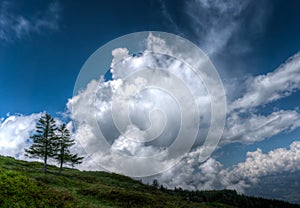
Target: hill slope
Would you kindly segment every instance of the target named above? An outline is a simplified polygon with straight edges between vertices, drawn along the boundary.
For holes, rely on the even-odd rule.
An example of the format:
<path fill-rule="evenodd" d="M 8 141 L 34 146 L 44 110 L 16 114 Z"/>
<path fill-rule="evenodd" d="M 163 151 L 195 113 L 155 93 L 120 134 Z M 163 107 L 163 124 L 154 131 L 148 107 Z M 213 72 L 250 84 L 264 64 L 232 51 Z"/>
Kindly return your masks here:
<path fill-rule="evenodd" d="M 191 192 L 178 189 L 176 191 L 164 189 L 159 190 L 151 186 L 149 186 L 125 176 L 112 173 L 101 172 L 83 171 L 65 168 L 61 176 L 57 176 L 58 167 L 53 166 L 49 166 L 47 175 L 41 173 L 42 164 L 37 162 L 28 162 L 16 160 L 10 157 L 4 157 L 0 156 L 0 207 L 100 207 L 205 207 L 300 207 L 298 206 L 275 200 L 268 200 L 238 195 L 235 191 L 227 191 L 229 190 L 217 191 Z"/>

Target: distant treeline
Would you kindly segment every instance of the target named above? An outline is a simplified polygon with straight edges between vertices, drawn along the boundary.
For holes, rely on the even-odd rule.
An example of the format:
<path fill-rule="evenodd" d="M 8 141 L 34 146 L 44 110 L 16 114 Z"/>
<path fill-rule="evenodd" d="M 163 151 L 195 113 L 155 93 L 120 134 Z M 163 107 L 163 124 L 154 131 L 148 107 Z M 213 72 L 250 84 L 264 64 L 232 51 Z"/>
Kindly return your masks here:
<path fill-rule="evenodd" d="M 201 202 L 205 203 L 212 202 L 217 202 L 237 207 L 246 208 L 244 207 L 251 208 L 272 208 L 276 207 L 289 208 L 300 208 L 300 205 L 288 203 L 288 202 L 272 199 L 268 199 L 257 197 L 252 197 L 243 195 L 239 195 L 235 190 L 223 190 L 201 191 L 194 191 L 184 190 L 181 188 L 175 188 L 174 190 L 168 189 L 158 184 L 156 180 L 153 181 L 153 186 L 157 187 L 160 190 L 168 194 L 182 197 L 187 200 L 195 202 Z"/>

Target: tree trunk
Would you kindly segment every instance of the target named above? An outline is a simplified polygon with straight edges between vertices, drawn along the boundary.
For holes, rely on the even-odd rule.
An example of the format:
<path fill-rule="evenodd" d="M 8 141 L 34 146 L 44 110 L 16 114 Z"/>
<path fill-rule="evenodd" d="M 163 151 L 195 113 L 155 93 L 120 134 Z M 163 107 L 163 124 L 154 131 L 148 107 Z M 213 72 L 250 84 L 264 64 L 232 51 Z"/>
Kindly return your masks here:
<path fill-rule="evenodd" d="M 60 166 L 58 175 L 61 175 L 63 166 L 63 160 L 60 161 Z"/>
<path fill-rule="evenodd" d="M 61 147 L 60 154 L 61 154 L 59 158 L 60 160 L 60 166 L 58 175 L 61 175 L 64 161 L 64 148 L 61 140 L 60 146 L 61 144 L 62 149 Z M 63 138 L 63 135 L 62 136 Z"/>
<path fill-rule="evenodd" d="M 46 138 L 45 145 L 44 160 L 43 169 L 43 173 L 46 174 L 47 168 L 47 163 L 48 149 L 48 140 L 47 142 L 48 138 L 47 136 Z"/>
<path fill-rule="evenodd" d="M 47 154 L 45 154 L 44 159 L 43 170 L 42 170 L 44 174 L 46 174 L 47 168 Z"/>

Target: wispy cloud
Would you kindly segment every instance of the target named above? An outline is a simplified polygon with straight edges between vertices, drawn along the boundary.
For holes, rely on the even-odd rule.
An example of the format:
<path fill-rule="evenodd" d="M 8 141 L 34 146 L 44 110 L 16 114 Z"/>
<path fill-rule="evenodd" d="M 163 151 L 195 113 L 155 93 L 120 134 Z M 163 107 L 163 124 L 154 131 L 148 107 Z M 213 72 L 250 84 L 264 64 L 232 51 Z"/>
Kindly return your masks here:
<path fill-rule="evenodd" d="M 277 110 L 272 112 L 268 115 L 261 115 L 258 108 L 265 107 L 270 103 L 284 99 L 300 89 L 300 52 L 291 57 L 284 63 L 275 70 L 271 72 L 253 77 L 249 77 L 246 81 L 245 91 L 239 97 L 228 104 L 228 116 L 225 130 L 223 138 L 221 142 L 228 143 L 237 142 L 248 143 L 252 143 L 266 139 L 285 131 L 293 130 L 300 126 L 300 114 L 297 109 L 291 110 Z"/>
<path fill-rule="evenodd" d="M 12 41 L 16 39 L 22 39 L 27 37 L 33 34 L 38 34 L 59 29 L 59 23 L 61 16 L 62 7 L 60 3 L 55 1 L 50 3 L 45 10 L 35 12 L 29 15 L 25 15 L 25 12 L 17 12 L 16 8 L 16 4 L 8 1 L 4 1 L 0 3 L 0 40 L 5 41 Z"/>
<path fill-rule="evenodd" d="M 143 58 L 138 56 L 129 59 L 133 65 L 129 67 L 114 68 L 113 73 L 114 80 L 106 82 L 91 81 L 84 90 L 70 99 L 67 105 L 70 112 L 70 117 L 77 121 L 77 129 L 73 133 L 74 138 L 81 142 L 82 146 L 94 151 L 93 160 L 87 157 L 85 163 L 78 167 L 82 169 L 99 169 L 99 161 L 117 171 L 120 164 L 131 171 L 137 168 L 144 169 L 148 168 L 153 169 L 158 165 L 153 163 L 143 164 L 137 160 L 130 163 L 118 156 L 110 155 L 110 150 L 125 152 L 130 155 L 145 156 L 160 152 L 160 144 L 143 145 L 138 141 L 133 142 L 122 135 L 115 134 L 116 129 L 111 125 L 101 126 L 110 134 L 112 149 L 107 148 L 98 140 L 104 135 L 99 135 L 99 128 L 98 123 L 93 122 L 95 112 L 101 122 L 113 122 L 110 113 L 112 96 L 119 96 L 121 102 L 123 94 L 129 93 L 128 97 L 144 83 L 140 79 L 126 86 L 122 81 L 122 77 L 126 76 L 126 69 L 134 69 L 134 64 L 143 64 L 139 61 Z M 251 78 L 241 96 L 229 104 L 230 110 L 222 142 L 227 143 L 237 142 L 248 143 L 258 142 L 288 130 L 293 130 L 300 126 L 300 113 L 296 110 L 278 110 L 267 115 L 256 114 L 256 108 L 276 100 L 282 99 L 299 89 L 299 54 L 296 54 L 273 72 Z M 224 168 L 222 164 L 212 157 L 203 163 L 200 159 L 203 148 L 195 147 L 192 152 L 187 153 L 184 158 L 177 166 L 170 169 L 159 176 L 160 182 L 169 187 L 179 186 L 190 189 L 206 189 L 229 188 L 241 191 L 259 181 L 260 177 L 285 171 L 291 171 L 300 170 L 299 149 L 299 141 L 291 144 L 289 149 L 276 149 L 265 154 L 260 150 L 247 153 L 246 160 L 228 169 Z M 3 145 L 0 152 L 10 155 L 15 155 L 25 145 L 28 132 L 22 133 L 20 129 L 27 120 L 16 122 L 10 121 L 17 118 L 0 119 L 0 140 Z M 140 138 L 144 136 L 140 129 L 128 127 L 125 134 L 128 138 Z M 113 52 L 115 63 L 129 52 L 124 49 L 118 49 Z M 10 139 L 16 137 L 18 131 L 17 143 L 13 149 L 8 148 Z M 94 99 L 95 89 L 101 89 L 102 94 L 98 94 L 96 104 Z M 194 82 L 192 76 L 184 74 L 193 86 L 198 86 Z M 146 118 L 140 114 L 136 114 L 136 121 L 142 121 Z M 26 129 L 33 129 L 33 121 L 35 117 L 30 119 L 30 126 Z M 167 105 L 168 109 L 174 114 L 174 109 L 172 105 Z M 123 114 L 122 105 L 115 111 Z M 165 158 L 162 165 L 168 166 L 168 158 Z M 170 134 L 176 129 L 171 122 Z M 160 99 L 159 94 L 149 100 Z M 178 70 L 177 76 L 184 72 L 184 70 Z M 162 141 L 169 140 L 165 136 Z M 201 98 L 206 98 L 204 93 Z M 165 47 L 161 43 L 159 47 Z M 172 65 L 176 71 L 176 65 Z M 145 95 L 145 97 L 153 94 Z"/>
<path fill-rule="evenodd" d="M 177 11 L 174 13 L 168 5 L 166 1 L 160 0 L 162 12 L 166 19 L 176 32 L 180 34 L 194 35 L 194 41 L 210 56 L 222 53 L 225 49 L 234 48 L 238 45 L 238 53 L 242 53 L 247 51 L 251 48 L 249 43 L 247 41 L 247 34 L 251 31 L 251 35 L 258 34 L 261 32 L 271 10 L 271 7 L 267 1 L 262 1 L 258 6 L 256 3 L 249 0 L 241 1 L 235 0 L 231 1 L 213 0 L 192 0 L 186 1 L 183 5 L 183 9 L 181 13 Z M 184 24 L 180 19 L 185 19 Z M 268 11 L 264 9 L 267 5 Z"/>
<path fill-rule="evenodd" d="M 295 91 L 300 89 L 300 53 L 297 53 L 280 66 L 274 71 L 267 74 L 248 78 L 247 83 L 246 93 L 240 98 L 234 101 L 230 106 L 229 110 L 243 110 L 256 107 L 262 105 L 281 99 L 290 95 Z"/>
<path fill-rule="evenodd" d="M 293 130 L 300 126 L 300 114 L 295 110 L 279 110 L 265 116 L 252 113 L 247 114 L 233 113 L 229 115 L 226 124 L 226 126 L 223 137 L 221 140 L 221 144 L 226 144 L 236 142 L 250 144 L 256 142 L 263 141 L 263 140 L 284 132 Z"/>

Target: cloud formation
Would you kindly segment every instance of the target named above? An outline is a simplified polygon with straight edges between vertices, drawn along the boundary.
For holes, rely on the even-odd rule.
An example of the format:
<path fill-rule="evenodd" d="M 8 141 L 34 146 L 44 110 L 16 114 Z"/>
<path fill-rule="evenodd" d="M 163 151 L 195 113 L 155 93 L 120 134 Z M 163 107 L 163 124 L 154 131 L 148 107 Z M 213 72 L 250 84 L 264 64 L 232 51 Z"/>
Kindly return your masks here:
<path fill-rule="evenodd" d="M 207 135 L 211 117 L 210 107 L 211 101 L 203 84 L 199 84 L 199 80 L 179 62 L 168 57 L 162 56 L 150 56 L 146 52 L 132 56 L 126 48 L 118 48 L 112 52 L 113 58 L 111 71 L 113 79 L 106 81 L 102 78 L 98 80 L 91 80 L 86 87 L 68 101 L 67 107 L 70 112 L 70 116 L 76 123 L 76 128 L 73 132 L 73 136 L 80 144 L 73 148 L 80 154 L 86 155 L 85 161 L 77 168 L 88 170 L 101 169 L 100 162 L 103 168 L 111 171 L 120 172 L 130 175 L 134 172 L 141 175 L 144 173 L 136 170 L 151 170 L 157 173 L 163 170 L 167 170 L 158 176 L 159 181 L 170 188 L 177 186 L 189 189 L 217 189 L 226 188 L 235 189 L 242 192 L 248 187 L 259 182 L 260 177 L 285 171 L 299 171 L 299 142 L 293 142 L 288 150 L 281 148 L 265 153 L 260 150 L 247 153 L 246 161 L 227 169 L 213 157 L 203 162 L 201 155 L 207 150 L 201 147 L 203 137 Z M 298 110 L 278 110 L 264 115 L 258 114 L 256 108 L 286 97 L 299 89 L 299 55 L 298 53 L 273 72 L 249 79 L 245 87 L 246 92 L 228 104 L 230 111 L 227 116 L 226 128 L 220 145 L 234 142 L 251 143 L 257 142 L 281 133 L 285 131 L 291 131 L 300 126 L 300 116 Z M 144 90 L 145 86 L 151 81 L 142 76 L 132 76 L 131 80 L 126 75 L 137 73 L 139 68 L 147 68 L 151 69 L 153 74 L 157 73 L 155 83 L 162 83 L 167 87 L 172 76 L 168 71 L 171 71 L 191 86 L 189 90 L 196 95 L 195 102 L 200 106 L 201 126 L 194 126 L 192 122 L 187 124 L 188 130 L 200 130 L 196 143 L 193 147 L 175 167 L 170 166 L 175 162 L 165 153 L 166 147 L 173 143 L 177 135 L 180 123 L 178 102 L 174 102 L 174 97 L 156 89 Z M 1 154 L 9 155 L 21 158 L 28 136 L 33 129 L 38 113 L 31 116 L 13 116 L 1 120 L 0 141 L 4 145 L 0 146 Z M 185 116 L 192 117 L 197 113 L 190 102 L 191 98 L 180 86 L 180 82 L 176 82 L 175 91 L 188 107 L 189 111 Z M 150 36 L 150 43 L 154 43 L 163 51 L 171 51 L 160 38 Z M 131 115 L 131 124 L 121 121 L 119 125 L 115 125 L 116 119 L 112 111 L 124 117 Z M 162 59 L 168 63 L 160 67 L 167 69 L 160 72 L 153 70 L 152 64 L 161 64 Z M 148 157 L 152 155 L 160 155 L 160 161 L 145 162 L 141 157 Z M 159 138 L 153 142 L 150 138 Z M 189 138 L 189 131 L 184 135 Z M 123 110 L 129 106 L 128 111 Z M 165 101 L 161 101 L 164 95 Z M 131 99 L 135 102 L 127 102 Z M 166 122 L 165 117 L 169 118 Z"/>
<path fill-rule="evenodd" d="M 191 152 L 174 168 L 155 177 L 165 186 L 170 188 L 179 187 L 186 189 L 196 190 L 227 189 L 234 189 L 241 193 L 242 193 L 250 187 L 259 183 L 261 177 L 282 173 L 300 171 L 300 141 L 295 141 L 290 144 L 289 148 L 281 148 L 275 149 L 267 153 L 263 153 L 261 149 L 257 149 L 255 152 L 247 152 L 245 161 L 229 168 L 224 168 L 222 164 L 215 159 L 211 158 L 203 163 L 199 163 L 197 160 L 198 151 Z"/>
<path fill-rule="evenodd" d="M 2 1 L 0 4 L 0 40 L 5 41 L 11 41 L 17 39 L 22 39 L 27 37 L 35 33 L 44 33 L 48 31 L 59 30 L 59 21 L 61 17 L 61 13 L 62 7 L 60 3 L 56 1 L 50 3 L 45 10 L 41 11 L 37 11 L 30 15 L 26 15 L 22 12 L 18 12 L 15 7 L 17 6 L 14 2 L 6 1 Z"/>
<path fill-rule="evenodd" d="M 203 163 L 199 162 L 199 158 L 203 149 L 198 148 L 186 154 L 184 158 L 174 167 L 158 175 L 145 179 L 150 181 L 154 178 L 158 179 L 160 183 L 169 188 L 179 187 L 192 190 L 229 189 L 234 189 L 242 193 L 246 191 L 247 188 L 255 186 L 259 182 L 262 177 L 282 173 L 300 171 L 300 141 L 295 141 L 290 144 L 289 148 L 277 148 L 264 154 L 260 148 L 253 152 L 247 152 L 245 161 L 228 168 L 224 168 L 222 164 L 212 157 Z M 28 140 L 29 136 L 35 129 L 36 121 L 40 118 L 41 114 L 32 114 L 27 116 L 23 115 L 15 115 L 5 118 L 1 118 L 0 127 L 0 154 L 14 157 L 20 159 L 29 160 L 24 155 L 24 148 L 29 147 Z M 119 138 L 114 144 L 112 148 L 118 151 L 128 151 L 132 154 L 139 154 L 146 155 L 158 150 L 150 146 L 145 147 L 139 143 L 127 139 L 126 135 Z M 87 170 L 100 170 L 96 160 L 86 156 L 84 163 L 76 167 Z M 98 156 L 105 157 L 101 159 L 108 162 L 123 162 L 121 157 L 113 157 L 103 154 Z M 84 155 L 84 152 L 78 142 L 73 150 Z M 84 129 L 84 135 L 87 136 L 88 129 Z M 152 164 L 143 164 L 148 166 Z M 55 164 L 52 160 L 50 163 Z M 68 126 L 71 128 L 69 122 Z M 78 132 L 76 135 L 80 136 Z M 134 131 L 140 131 L 136 129 Z M 132 133 L 128 131 L 128 134 Z"/>
<path fill-rule="evenodd" d="M 42 162 L 42 158 L 30 158 L 25 156 L 25 149 L 29 148 L 32 141 L 30 137 L 32 134 L 36 132 L 36 123 L 41 117 L 44 113 L 35 113 L 28 115 L 17 114 L 13 115 L 8 115 L 4 118 L 0 118 L 0 155 L 9 156 L 13 157 L 17 159 L 31 161 L 38 161 Z M 77 152 L 81 154 L 85 154 L 80 145 L 76 140 L 75 145 L 71 147 L 71 152 Z M 73 133 L 73 127 L 72 122 L 67 122 L 66 127 Z M 56 165 L 58 163 L 54 159 L 50 158 L 48 160 L 48 164 Z M 54 118 L 58 127 L 64 122 L 58 118 Z"/>
<path fill-rule="evenodd" d="M 174 142 L 179 128 L 180 119 L 175 116 L 179 114 L 178 103 L 170 101 L 163 92 L 151 89 L 143 90 L 151 81 L 150 77 L 155 77 L 155 83 L 170 83 L 171 71 L 191 86 L 190 90 L 194 93 L 200 111 L 202 126 L 192 127 L 191 129 L 197 128 L 200 132 L 193 146 L 191 155 L 198 159 L 194 159 L 199 165 L 202 161 L 200 156 L 211 147 L 201 148 L 203 140 L 208 133 L 211 116 L 210 108 L 211 100 L 207 92 L 191 72 L 177 61 L 161 56 L 154 56 L 144 53 L 131 56 L 127 48 L 118 48 L 112 51 L 113 58 L 111 66 L 112 80 L 93 80 L 77 95 L 70 99 L 67 106 L 71 112 L 71 118 L 77 122 L 77 129 L 74 135 L 81 143 L 83 147 L 94 160 L 94 164 L 104 164 L 108 170 L 118 171 L 120 167 L 124 168 L 122 173 L 129 174 L 130 171 L 134 171 L 144 167 L 143 161 L 132 157 L 149 157 L 156 154 L 161 154 L 160 163 L 149 163 L 148 168 L 160 172 L 158 169 L 165 170 L 172 161 L 163 154 L 165 149 Z M 253 93 L 245 93 L 229 104 L 229 109 L 235 109 L 228 112 L 225 129 L 220 145 L 236 142 L 248 144 L 261 141 L 286 131 L 291 131 L 300 126 L 300 113 L 296 110 L 278 110 L 264 115 L 258 114 L 255 108 L 273 101 L 267 97 L 273 97 L 273 93 L 290 92 L 286 97 L 297 89 L 297 81 L 291 81 L 292 84 L 286 84 L 288 78 L 274 83 L 275 87 L 270 90 L 270 96 L 263 95 L 267 101 L 257 101 L 257 105 L 250 106 L 246 105 L 242 108 L 235 107 L 238 100 L 251 98 Z M 297 74 L 299 69 L 297 54 L 273 72 L 253 78 L 261 81 L 261 77 L 267 80 L 293 72 Z M 165 41 L 150 34 L 147 43 L 151 45 L 146 48 L 157 47 L 160 51 L 171 53 Z M 162 68 L 163 73 L 152 70 L 150 74 L 144 77 L 138 73 L 140 69 L 146 69 Z M 182 164 L 178 166 L 187 168 L 186 173 L 194 173 L 202 166 L 196 167 L 186 166 Z M 191 96 L 187 96 L 185 91 L 178 92 L 188 106 Z M 216 168 L 223 166 L 212 158 L 209 163 Z M 188 107 L 188 111 L 186 115 L 190 118 L 197 112 Z M 249 84 L 245 89 L 253 89 L 261 82 L 251 82 L 253 86 Z M 129 116 L 131 120 L 119 121 L 117 117 L 126 118 Z M 158 108 L 165 114 L 152 114 Z M 167 61 L 166 65 L 156 66 L 157 59 L 160 63 Z M 222 183 L 217 183 L 213 186 L 223 187 Z M 254 92 L 263 93 L 262 88 Z M 181 89 L 177 81 L 176 88 Z M 185 138 L 192 137 L 186 133 Z M 155 140 L 147 140 L 150 138 L 158 138 Z M 146 131 L 150 126 L 152 131 Z M 211 91 L 218 91 L 212 87 Z M 129 99 L 133 102 L 128 104 Z M 166 123 L 164 117 L 168 118 Z M 127 158 L 121 155 L 130 156 Z"/>
<path fill-rule="evenodd" d="M 285 148 L 279 148 L 271 151 L 267 153 L 263 153 L 261 149 L 257 149 L 256 151 L 247 153 L 246 161 L 242 163 L 236 164 L 238 165 L 232 169 L 231 173 L 232 177 L 239 177 L 245 180 L 254 181 L 258 178 L 263 176 L 270 175 L 276 173 L 281 173 L 286 171 L 290 171 L 292 172 L 300 170 L 300 141 L 295 141 L 289 145 L 289 149 Z"/>
<path fill-rule="evenodd" d="M 150 34 L 146 42 L 147 51 L 133 56 L 128 54 L 128 50 L 124 48 L 118 48 L 112 51 L 113 58 L 110 71 L 114 80 L 103 81 L 103 79 L 90 81 L 85 90 L 80 91 L 79 94 L 70 99 L 67 105 L 72 117 L 76 122 L 77 128 L 75 135 L 80 140 L 83 147 L 94 159 L 96 163 L 101 164 L 109 170 L 120 171 L 123 173 L 135 176 L 146 172 L 156 173 L 166 169 L 193 146 L 193 140 L 197 140 L 198 144 L 203 143 L 203 137 L 208 131 L 207 126 L 210 122 L 211 117 L 210 108 L 211 102 L 204 85 L 195 73 L 189 66 L 171 56 L 159 53 L 155 54 L 150 51 L 157 50 L 162 53 L 171 53 L 164 40 Z M 200 114 L 201 115 L 203 132 L 198 135 Z M 200 55 L 199 64 L 206 64 Z M 146 156 L 149 160 L 145 168 Z M 220 94 L 219 90 L 214 90 Z"/>
<path fill-rule="evenodd" d="M 226 144 L 236 142 L 244 143 L 249 144 L 261 141 L 283 132 L 288 131 L 292 131 L 300 126 L 300 115 L 298 111 L 294 110 L 279 110 L 272 113 L 268 115 L 258 115 L 250 112 L 246 115 L 239 112 L 229 114 L 227 119 L 226 126 L 221 142 L 222 144 Z"/>
<path fill-rule="evenodd" d="M 252 35 L 258 34 L 263 31 L 264 25 L 268 18 L 268 14 L 272 8 L 268 1 L 261 1 L 259 5 L 249 0 L 244 1 L 232 0 L 234 1 L 211 0 L 195 0 L 185 1 L 182 5 L 184 13 L 177 11 L 173 13 L 171 5 L 168 5 L 168 1 L 161 1 L 162 11 L 165 17 L 179 34 L 186 33 L 190 35 L 192 34 L 195 42 L 210 56 L 222 53 L 229 48 L 233 49 L 238 48 L 238 53 L 243 53 L 250 50 L 249 42 L 245 41 L 248 39 L 247 34 L 250 30 Z M 180 18 L 182 15 L 184 20 L 185 18 L 188 23 L 183 23 Z M 269 10 L 263 9 L 267 7 Z M 230 50 L 230 52 L 234 52 L 234 50 Z"/>
<path fill-rule="evenodd" d="M 41 113 L 37 114 L 32 114 L 27 116 L 23 115 L 15 115 L 9 116 L 0 120 L 0 154 L 2 155 L 11 156 L 20 159 L 24 159 L 24 152 L 25 154 L 24 148 L 28 148 L 28 141 L 31 132 L 35 130 L 36 122 L 41 117 Z"/>
<path fill-rule="evenodd" d="M 260 114 L 258 108 L 265 107 L 273 102 L 280 100 L 289 96 L 300 89 L 300 54 L 296 53 L 275 70 L 264 75 L 259 75 L 255 77 L 249 77 L 245 82 L 246 84 L 244 92 L 234 100 L 228 104 L 228 114 L 225 131 L 222 139 L 222 143 L 240 142 L 249 144 L 266 139 L 285 131 L 291 131 L 300 126 L 300 117 L 299 110 L 296 109 L 292 110 L 273 110 L 268 114 Z"/>
<path fill-rule="evenodd" d="M 246 93 L 244 93 L 242 97 L 236 100 L 230 105 L 229 110 L 231 111 L 236 110 L 240 110 L 240 111 L 253 108 L 281 99 L 290 95 L 294 92 L 300 89 L 300 52 L 291 57 L 283 64 L 276 69 L 276 70 L 265 75 L 260 75 L 255 77 L 251 77 L 247 80 Z"/>

